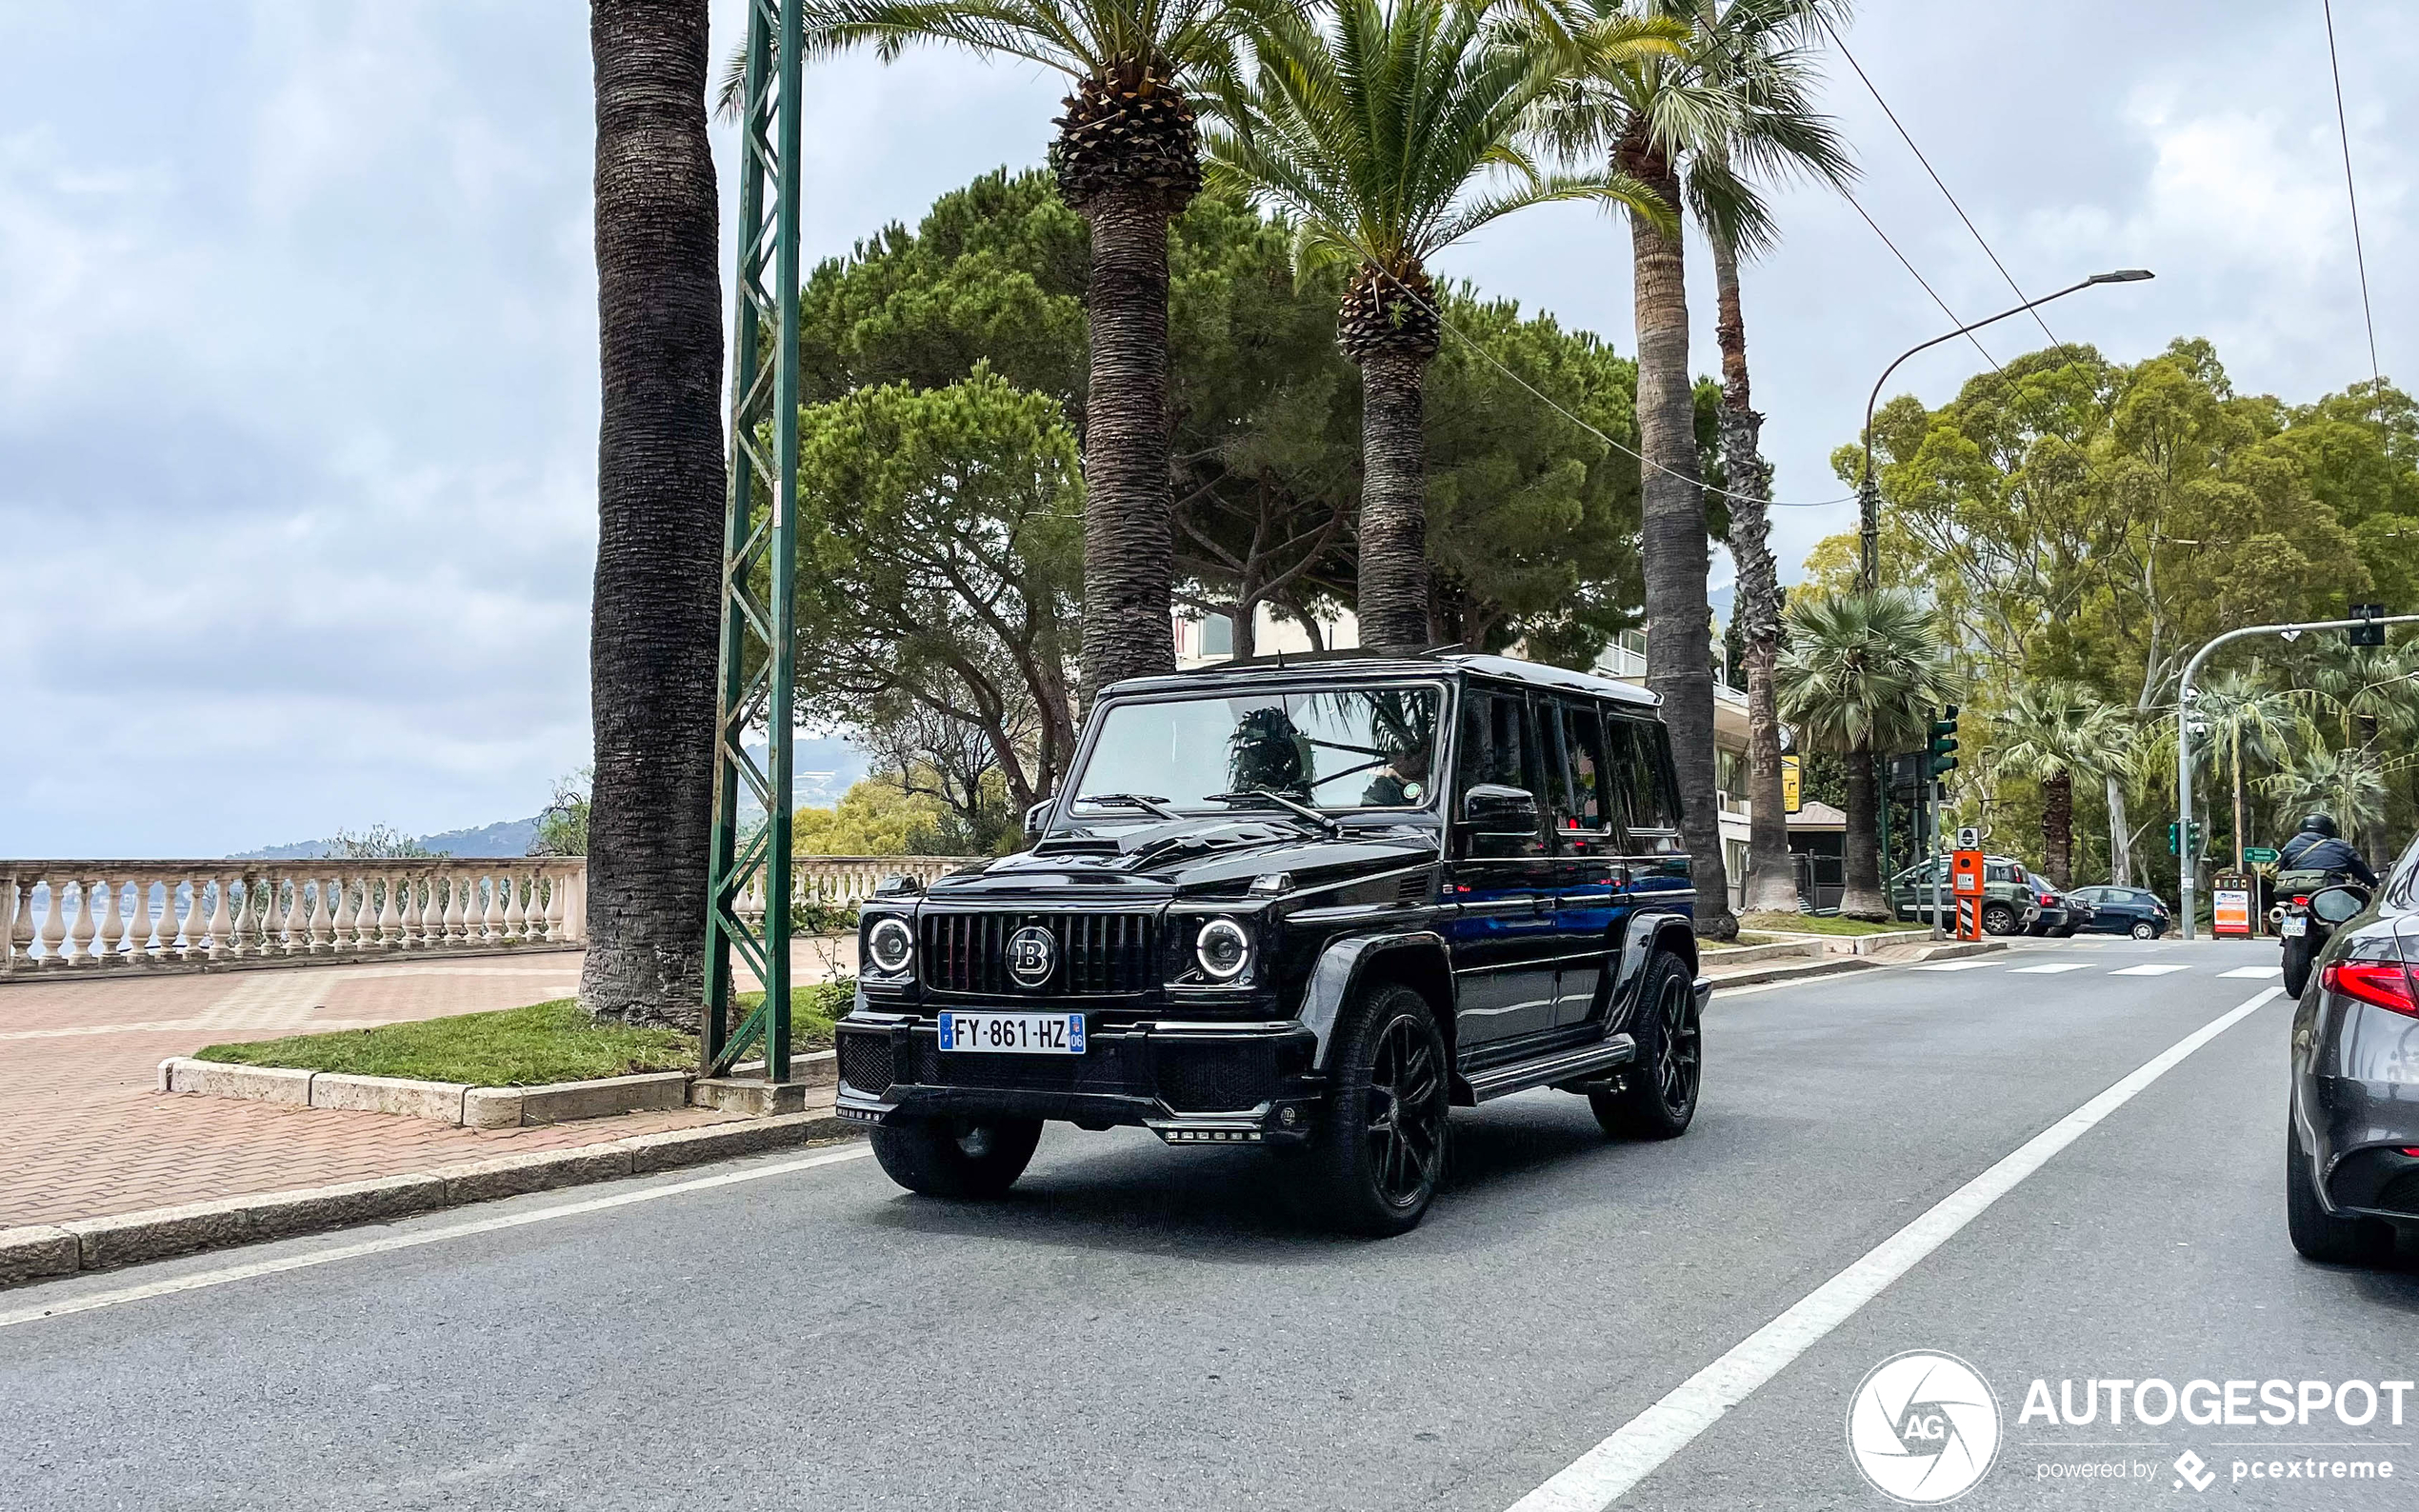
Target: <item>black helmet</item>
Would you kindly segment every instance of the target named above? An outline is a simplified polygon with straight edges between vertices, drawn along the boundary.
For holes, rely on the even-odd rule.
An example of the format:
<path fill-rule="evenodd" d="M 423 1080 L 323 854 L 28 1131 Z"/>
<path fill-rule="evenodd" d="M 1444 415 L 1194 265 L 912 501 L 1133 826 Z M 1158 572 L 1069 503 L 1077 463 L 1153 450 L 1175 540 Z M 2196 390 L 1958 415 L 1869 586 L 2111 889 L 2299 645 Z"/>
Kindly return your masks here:
<path fill-rule="evenodd" d="M 2314 832 L 2329 838 L 2339 838 L 2339 831 L 2333 817 L 2324 812 L 2311 812 L 2302 821 L 2301 829 L 2306 832 Z"/>

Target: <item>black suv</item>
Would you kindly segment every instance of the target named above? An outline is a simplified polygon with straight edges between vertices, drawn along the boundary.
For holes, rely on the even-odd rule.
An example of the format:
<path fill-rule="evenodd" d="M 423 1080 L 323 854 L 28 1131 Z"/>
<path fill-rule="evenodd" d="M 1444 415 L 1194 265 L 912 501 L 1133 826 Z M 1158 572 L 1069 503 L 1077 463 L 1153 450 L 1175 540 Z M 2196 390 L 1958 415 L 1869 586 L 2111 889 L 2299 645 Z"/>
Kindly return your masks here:
<path fill-rule="evenodd" d="M 1138 1124 L 1171 1144 L 1260 1144 L 1298 1167 L 1290 1185 L 1322 1220 L 1362 1233 L 1401 1233 L 1420 1221 L 1444 1166 L 1447 1109 L 1545 1085 L 1584 1094 L 1609 1134 L 1669 1139 L 1688 1128 L 1699 1095 L 1699 1023 L 1711 985 L 1700 976 L 1669 746 L 1651 694 L 1612 681 L 1498 656 L 1434 654 L 1258 662 L 1116 684 L 1090 710 L 1069 782 L 1026 820 L 1031 849 L 937 880 L 925 891 L 893 878 L 861 912 L 859 994 L 837 1031 L 840 1114 L 870 1123 L 884 1170 L 909 1189 L 957 1198 L 995 1195 L 1018 1179 L 1050 1118 L 1094 1129 Z"/>

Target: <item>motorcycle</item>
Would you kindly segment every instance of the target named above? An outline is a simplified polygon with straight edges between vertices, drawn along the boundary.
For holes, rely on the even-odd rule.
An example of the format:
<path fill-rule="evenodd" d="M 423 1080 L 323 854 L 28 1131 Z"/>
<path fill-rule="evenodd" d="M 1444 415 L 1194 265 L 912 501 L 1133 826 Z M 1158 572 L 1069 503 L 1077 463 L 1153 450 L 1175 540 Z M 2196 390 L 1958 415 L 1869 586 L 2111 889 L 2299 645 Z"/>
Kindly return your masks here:
<path fill-rule="evenodd" d="M 2367 907 L 2371 895 L 2367 887 L 2346 881 L 2340 873 L 2281 872 L 2277 880 L 2280 890 L 2288 890 L 2288 900 L 2270 908 L 2270 919 L 2281 940 L 2283 983 L 2289 995 L 2299 999 L 2307 985 L 2314 964 L 2335 928 Z"/>

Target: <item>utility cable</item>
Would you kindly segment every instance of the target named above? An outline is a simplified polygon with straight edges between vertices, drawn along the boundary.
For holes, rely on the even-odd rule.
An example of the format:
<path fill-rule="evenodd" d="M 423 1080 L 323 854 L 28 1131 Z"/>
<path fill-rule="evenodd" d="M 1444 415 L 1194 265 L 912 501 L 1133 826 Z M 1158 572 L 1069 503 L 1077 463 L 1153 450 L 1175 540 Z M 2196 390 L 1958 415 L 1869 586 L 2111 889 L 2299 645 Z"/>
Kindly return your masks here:
<path fill-rule="evenodd" d="M 1442 310 L 1400 281 L 1377 260 L 1369 257 L 1366 263 L 1398 289 L 1404 298 L 1436 319 L 1439 325 L 1503 374 L 1558 414 L 1615 450 L 1639 462 L 1642 466 L 1699 487 L 1704 493 L 1743 503 L 1760 504 L 1768 507 L 1828 507 L 1856 502 L 1856 494 L 1822 501 L 1784 501 L 1755 498 L 1714 487 L 1665 467 L 1597 428 L 1520 376 L 1478 342 L 1447 320 Z"/>
<path fill-rule="evenodd" d="M 1965 327 L 1968 323 L 1954 312 L 1853 196 L 1843 188 L 1839 191 L 1916 281 L 1955 327 Z M 1967 331 L 1966 338 L 1994 369 L 2004 373 L 2004 368 L 1971 331 Z"/>
<path fill-rule="evenodd" d="M 2031 298 L 2025 293 L 1932 166 L 1826 17 L 1817 12 L 1817 19 L 1921 165 L 2020 301 Z M 2031 316 L 2053 346 L 2059 343 L 2036 309 Z"/>
<path fill-rule="evenodd" d="M 2321 0 L 2327 38 L 2355 251 L 2355 258 L 2372 370 L 2372 403 L 2382 415 L 2382 383 L 2356 197 L 2349 142 L 2349 134 L 2331 11 L 2331 0 Z"/>

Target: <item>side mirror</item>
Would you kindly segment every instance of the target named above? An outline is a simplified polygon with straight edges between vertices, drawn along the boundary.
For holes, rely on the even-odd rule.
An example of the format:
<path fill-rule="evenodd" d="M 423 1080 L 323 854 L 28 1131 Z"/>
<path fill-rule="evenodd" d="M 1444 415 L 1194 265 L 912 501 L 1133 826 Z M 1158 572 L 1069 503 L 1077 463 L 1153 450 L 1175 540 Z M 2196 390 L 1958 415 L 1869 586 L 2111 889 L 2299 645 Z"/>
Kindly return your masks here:
<path fill-rule="evenodd" d="M 2310 895 L 2307 905 L 2311 915 L 2331 926 L 2339 925 L 2353 917 L 2369 905 L 2369 896 L 2362 890 L 2347 885 L 2336 885 L 2323 888 Z"/>
<path fill-rule="evenodd" d="M 1028 840 L 1039 840 L 1045 831 L 1054 799 L 1045 799 L 1030 806 L 1025 812 L 1023 823 L 1023 833 Z"/>
<path fill-rule="evenodd" d="M 1463 816 L 1474 833 L 1533 835 L 1538 826 L 1539 811 L 1534 796 L 1525 789 L 1483 783 L 1468 789 L 1463 798 Z"/>

